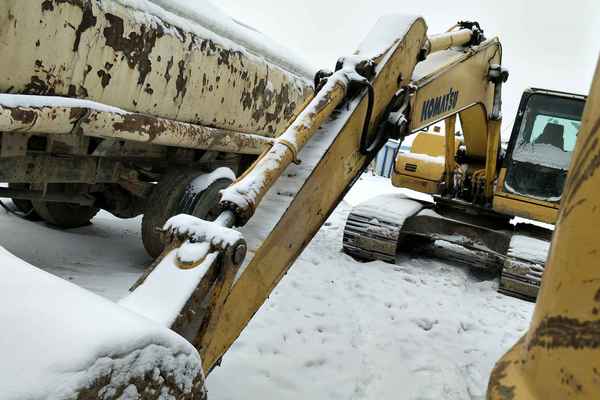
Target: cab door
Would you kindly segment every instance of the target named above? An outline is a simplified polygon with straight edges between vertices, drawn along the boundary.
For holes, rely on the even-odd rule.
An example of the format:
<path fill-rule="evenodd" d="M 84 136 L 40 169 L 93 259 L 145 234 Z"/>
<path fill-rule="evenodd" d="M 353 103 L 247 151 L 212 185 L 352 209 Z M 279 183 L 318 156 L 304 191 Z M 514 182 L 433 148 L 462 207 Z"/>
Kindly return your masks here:
<path fill-rule="evenodd" d="M 581 121 L 585 100 L 584 96 L 537 89 L 528 89 L 523 95 L 513 129 L 496 190 L 494 207 L 505 213 L 551 222 L 555 220 Z M 550 209 L 548 210 L 531 208 L 524 210 L 523 201 Z"/>

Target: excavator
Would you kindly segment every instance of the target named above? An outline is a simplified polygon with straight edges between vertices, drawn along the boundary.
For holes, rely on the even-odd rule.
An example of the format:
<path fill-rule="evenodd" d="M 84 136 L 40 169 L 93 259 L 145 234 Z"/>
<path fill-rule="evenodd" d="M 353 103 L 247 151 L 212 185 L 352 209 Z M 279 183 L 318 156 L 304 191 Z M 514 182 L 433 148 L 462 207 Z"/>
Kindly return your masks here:
<path fill-rule="evenodd" d="M 357 205 L 348 216 L 343 238 L 343 250 L 361 260 L 381 260 L 394 263 L 398 253 L 412 252 L 444 258 L 475 268 L 500 271 L 500 292 L 535 302 L 541 280 L 552 231 L 547 227 L 525 222 L 511 224 L 514 217 L 555 225 L 571 157 L 576 141 L 586 96 L 534 88 L 523 93 L 507 148 L 501 148 L 500 137 L 501 112 L 500 107 L 501 85 L 508 77 L 508 72 L 500 67 L 501 46 L 498 41 L 490 40 L 468 49 L 457 47 L 434 53 L 416 66 L 412 79 L 413 92 L 409 128 L 416 136 L 409 151 L 397 153 L 390 179 L 393 186 L 431 195 L 432 201 L 413 199 L 404 195 L 382 195 Z M 432 123 L 444 121 L 445 134 L 425 129 Z M 463 132 L 456 132 L 457 116 Z M 481 81 L 487 73 L 490 82 Z"/>
<path fill-rule="evenodd" d="M 66 204 L 105 210 L 119 203 L 116 192 L 131 203 L 134 191 L 140 202 L 123 214 L 136 214 L 146 198 L 146 211 L 165 209 L 149 218 L 162 245 L 155 246 L 155 235 L 146 247 L 160 254 L 121 301 L 114 303 L 40 270 L 2 249 L 5 279 L 0 280 L 0 293 L 8 297 L 0 309 L 3 331 L 0 352 L 13 355 L 15 348 L 23 349 L 15 359 L 1 358 L 2 399 L 97 399 L 139 398 L 204 399 L 208 396 L 204 382 L 306 246 L 389 138 L 400 139 L 453 111 L 460 111 L 465 143 L 455 145 L 465 158 L 480 159 L 470 172 L 472 198 L 491 200 L 500 136 L 500 92 L 507 73 L 501 68 L 501 48 L 498 39 L 485 40 L 478 24 L 465 21 L 449 32 L 429 36 L 423 17 L 393 15 L 381 18 L 353 55 L 339 59 L 334 72 L 319 71 L 311 95 L 297 75 L 275 68 L 274 84 L 260 83 L 264 90 L 289 92 L 274 104 L 246 91 L 248 83 L 259 85 L 261 73 L 272 69 L 243 51 L 225 52 L 202 29 L 184 30 L 191 26 L 167 14 L 136 13 L 134 4 L 98 0 L 92 1 L 45 1 L 35 18 L 22 18 L 30 14 L 23 0 L 0 4 L 9 23 L 2 25 L 0 45 L 10 45 L 8 32 L 25 29 L 18 38 L 32 39 L 29 24 L 40 24 L 51 33 L 68 37 L 69 50 L 55 55 L 72 57 L 71 49 L 90 52 L 85 58 L 78 54 L 57 69 L 42 62 L 46 75 L 38 74 L 31 87 L 24 63 L 8 84 L 0 80 L 0 88 L 14 96 L 2 103 L 2 149 L 27 168 L 13 172 L 19 177 L 8 182 L 28 185 L 3 191 L 12 198 L 45 203 L 32 208 L 67 222 Z M 598 391 L 598 282 L 596 269 L 599 246 L 593 233 L 600 222 L 598 184 L 600 69 L 585 108 L 545 273 L 529 333 L 497 364 L 489 380 L 488 399 L 515 399 L 594 398 Z M 202 97 L 216 114 L 211 126 L 203 126 L 208 116 L 185 105 L 208 78 L 196 67 L 204 65 L 224 73 Z M 174 172 L 167 167 L 172 159 L 189 166 L 217 160 L 226 161 L 241 173 L 234 177 L 219 168 L 207 174 L 200 168 Z M 229 85 L 242 93 L 240 122 L 231 122 L 219 94 Z M 168 79 L 159 86 L 159 62 L 174 66 L 165 56 L 183 51 L 179 85 Z M 50 168 L 60 160 L 66 168 L 46 176 L 38 163 Z M 148 96 L 160 89 L 176 95 L 154 102 Z M 46 190 L 53 181 L 76 186 L 75 190 Z M 128 87 L 127 91 L 108 90 L 111 78 Z M 224 157 L 239 152 L 256 156 L 251 163 L 240 157 Z M 254 126 L 271 135 L 255 135 L 242 130 Z M 292 94 L 298 102 L 287 108 L 281 103 Z M 244 65 L 256 75 L 251 78 L 237 67 Z M 68 70 L 84 60 L 90 68 Z M 422 81 L 414 80 L 417 65 L 421 66 Z M 485 135 L 466 134 L 477 128 L 484 129 Z M 168 106 L 171 99 L 180 107 L 176 113 Z M 58 203 L 60 212 L 49 210 L 49 203 Z M 98 102 L 103 98 L 116 101 L 110 106 Z M 84 103 L 65 97 L 90 97 Z M 18 66 L 28 55 L 12 60 Z M 98 80 L 89 73 L 99 67 Z M 88 174 L 100 182 L 84 181 Z M 577 119 L 565 110 L 564 118 Z"/>

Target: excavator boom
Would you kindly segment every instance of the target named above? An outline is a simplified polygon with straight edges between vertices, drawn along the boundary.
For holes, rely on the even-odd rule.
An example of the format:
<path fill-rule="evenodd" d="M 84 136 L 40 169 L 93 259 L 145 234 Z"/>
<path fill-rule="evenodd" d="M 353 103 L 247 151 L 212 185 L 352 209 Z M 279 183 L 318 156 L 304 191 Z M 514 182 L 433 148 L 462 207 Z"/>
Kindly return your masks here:
<path fill-rule="evenodd" d="M 235 183 L 224 191 L 221 203 L 223 212 L 216 222 L 197 231 L 189 229 L 190 220 L 174 221 L 169 227 L 169 236 L 176 238 L 177 248 L 169 247 L 156 267 L 131 294 L 132 298 L 146 287 L 159 286 L 152 281 L 161 277 L 161 269 L 174 269 L 171 252 L 176 252 L 182 266 L 180 255 L 189 253 L 185 248 L 198 246 L 194 238 L 199 237 L 214 242 L 211 225 L 218 225 L 231 232 L 232 225 L 245 225 L 240 231 L 248 238 L 246 259 L 239 258 L 233 267 L 239 270 L 232 274 L 228 271 L 232 263 L 221 257 L 210 257 L 205 254 L 191 262 L 193 267 L 207 270 L 218 269 L 234 278 L 218 280 L 215 290 L 224 294 L 200 326 L 208 328 L 191 332 L 186 328 L 173 327 L 199 348 L 206 371 L 210 371 L 239 335 L 254 314 L 340 201 L 347 190 L 371 161 L 375 152 L 360 152 L 361 135 L 369 135 L 369 141 L 390 113 L 389 104 L 406 93 L 407 77 L 411 76 L 426 38 L 426 25 L 421 18 L 388 17 L 381 19 L 354 56 L 344 60 L 297 119 L 266 153 L 259 158 L 252 168 Z M 382 43 L 382 32 L 386 35 Z"/>

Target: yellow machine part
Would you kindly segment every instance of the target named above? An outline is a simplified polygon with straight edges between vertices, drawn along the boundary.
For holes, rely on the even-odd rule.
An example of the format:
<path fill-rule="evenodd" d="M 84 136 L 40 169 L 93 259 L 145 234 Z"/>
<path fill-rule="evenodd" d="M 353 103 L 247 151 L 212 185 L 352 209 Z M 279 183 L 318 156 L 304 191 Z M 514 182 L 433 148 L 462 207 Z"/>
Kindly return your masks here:
<path fill-rule="evenodd" d="M 558 217 L 559 204 L 527 197 L 512 193 L 509 193 L 504 190 L 504 183 L 506 175 L 506 168 L 502 168 L 499 175 L 494 195 L 493 204 L 493 209 L 499 213 L 531 219 L 551 224 L 555 224 Z"/>
<path fill-rule="evenodd" d="M 424 132 L 417 134 L 412 144 L 410 152 L 404 153 L 399 153 L 396 159 L 393 172 L 391 179 L 394 186 L 407 188 L 430 194 L 437 194 L 440 190 L 440 184 L 444 179 L 446 167 L 446 155 L 445 136 L 434 133 Z M 454 149 L 458 148 L 460 141 L 456 138 Z"/>
<path fill-rule="evenodd" d="M 539 296 L 528 332 L 496 365 L 489 382 L 488 400 L 529 399 L 549 400 L 556 399 L 600 399 L 600 241 L 598 237 L 600 221 L 600 70 L 599 66 L 587 101 L 562 200 L 561 208 Z"/>
<path fill-rule="evenodd" d="M 432 55 L 430 61 L 424 61 L 413 83 L 417 89 L 413 98 L 411 108 L 415 113 L 410 122 L 410 131 L 415 132 L 434 123 L 445 119 L 451 115 L 459 114 L 464 140 L 466 155 L 471 158 L 485 160 L 487 147 L 487 135 L 482 133 L 488 131 L 488 119 L 493 107 L 494 85 L 488 80 L 488 71 L 491 64 L 501 64 L 502 49 L 499 40 L 495 38 L 489 40 L 478 46 L 476 51 L 460 52 L 453 50 L 442 52 L 438 55 Z"/>
<path fill-rule="evenodd" d="M 493 200 L 493 209 L 498 212 L 503 214 L 522 217 L 551 224 L 555 224 L 558 217 L 559 206 L 558 204 L 506 192 L 504 189 L 504 182 L 506 175 L 506 168 L 502 168 L 500 172 Z"/>

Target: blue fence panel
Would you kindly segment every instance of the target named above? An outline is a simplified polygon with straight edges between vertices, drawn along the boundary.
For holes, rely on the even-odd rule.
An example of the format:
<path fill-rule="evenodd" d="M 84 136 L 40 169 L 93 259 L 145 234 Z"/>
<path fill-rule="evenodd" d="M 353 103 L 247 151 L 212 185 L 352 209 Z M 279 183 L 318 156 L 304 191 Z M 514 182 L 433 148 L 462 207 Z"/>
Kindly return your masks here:
<path fill-rule="evenodd" d="M 375 170 L 376 175 L 382 176 L 388 178 L 391 176 L 392 169 L 394 165 L 395 157 L 398 151 L 399 145 L 401 150 L 408 150 L 411 148 L 408 146 L 400 146 L 399 142 L 395 140 L 389 140 L 386 144 L 380 151 L 376 157 Z"/>

